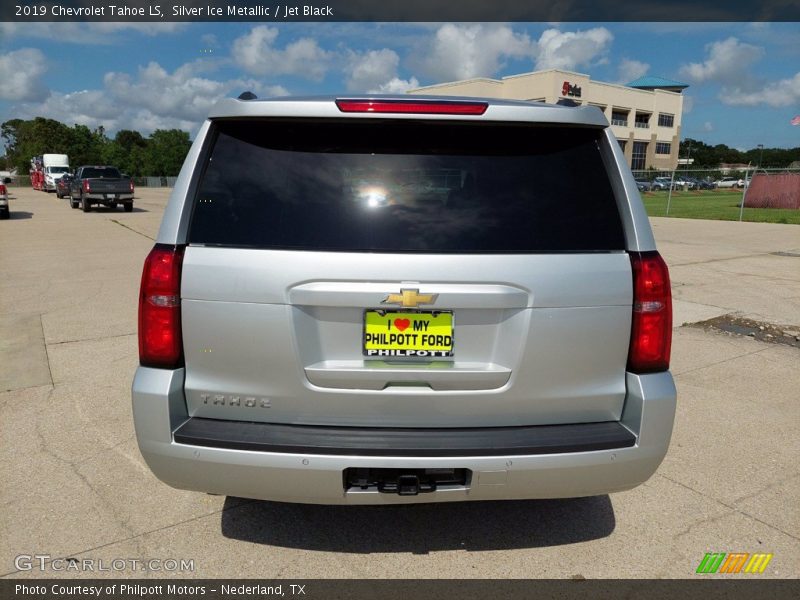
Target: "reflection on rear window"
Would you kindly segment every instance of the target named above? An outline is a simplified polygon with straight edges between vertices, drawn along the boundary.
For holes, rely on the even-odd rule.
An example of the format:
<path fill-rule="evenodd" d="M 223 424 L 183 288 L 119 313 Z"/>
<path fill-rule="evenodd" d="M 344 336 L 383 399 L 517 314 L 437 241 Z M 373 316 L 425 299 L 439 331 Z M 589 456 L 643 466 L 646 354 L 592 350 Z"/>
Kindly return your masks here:
<path fill-rule="evenodd" d="M 189 243 L 282 249 L 390 252 L 469 253 L 506 253 L 620 250 L 624 248 L 622 228 L 614 197 L 599 151 L 599 131 L 591 129 L 445 122 L 349 120 L 341 121 L 218 121 L 217 134 L 196 195 Z"/>

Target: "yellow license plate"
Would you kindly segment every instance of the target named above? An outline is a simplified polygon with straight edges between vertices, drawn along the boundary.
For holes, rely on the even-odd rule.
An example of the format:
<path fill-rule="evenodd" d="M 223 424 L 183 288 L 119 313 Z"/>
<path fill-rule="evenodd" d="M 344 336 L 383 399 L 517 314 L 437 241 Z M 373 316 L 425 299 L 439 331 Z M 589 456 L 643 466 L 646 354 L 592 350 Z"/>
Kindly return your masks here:
<path fill-rule="evenodd" d="M 380 357 L 402 356 L 425 357 L 446 357 L 453 356 L 453 313 L 449 311 L 406 312 L 400 311 L 366 310 L 364 314 L 363 354 L 367 356 Z"/>

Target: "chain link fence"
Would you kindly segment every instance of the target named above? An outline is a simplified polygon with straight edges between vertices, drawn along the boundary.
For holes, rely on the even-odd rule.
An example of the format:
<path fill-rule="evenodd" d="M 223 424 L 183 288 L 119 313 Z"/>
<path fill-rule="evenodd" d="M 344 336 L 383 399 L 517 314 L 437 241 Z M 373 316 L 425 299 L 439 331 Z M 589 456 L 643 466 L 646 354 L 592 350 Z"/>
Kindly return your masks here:
<path fill-rule="evenodd" d="M 733 195 L 736 199 L 740 222 L 745 208 L 800 209 L 800 169 L 767 169 L 746 167 L 742 169 L 690 169 L 680 168 L 673 171 L 664 171 L 650 170 L 633 172 L 639 190 L 646 202 L 660 196 L 665 199 L 665 216 L 669 216 L 673 198 L 722 198 Z"/>

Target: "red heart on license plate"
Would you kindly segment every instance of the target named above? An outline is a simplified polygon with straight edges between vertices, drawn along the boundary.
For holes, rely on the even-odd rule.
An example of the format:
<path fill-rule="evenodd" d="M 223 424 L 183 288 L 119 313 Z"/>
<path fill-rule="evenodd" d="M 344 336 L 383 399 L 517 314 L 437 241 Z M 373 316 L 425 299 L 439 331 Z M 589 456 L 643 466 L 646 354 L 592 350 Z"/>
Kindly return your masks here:
<path fill-rule="evenodd" d="M 410 324 L 410 320 L 408 319 L 395 319 L 394 322 L 395 327 L 401 332 L 408 328 Z"/>

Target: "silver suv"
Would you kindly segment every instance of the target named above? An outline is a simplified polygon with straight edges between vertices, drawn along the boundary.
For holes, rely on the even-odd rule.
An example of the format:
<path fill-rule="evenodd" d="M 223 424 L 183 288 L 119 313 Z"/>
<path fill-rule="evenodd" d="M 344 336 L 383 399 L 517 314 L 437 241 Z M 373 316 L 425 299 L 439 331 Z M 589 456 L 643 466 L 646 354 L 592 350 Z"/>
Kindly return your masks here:
<path fill-rule="evenodd" d="M 630 489 L 652 476 L 669 447 L 677 394 L 670 374 L 671 302 L 668 271 L 658 253 L 634 180 L 606 120 L 597 109 L 490 100 L 392 97 L 256 100 L 249 94 L 220 102 L 200 130 L 171 195 L 155 245 L 143 268 L 139 317 L 140 364 L 133 383 L 133 411 L 139 448 L 156 477 L 178 488 L 244 497 L 305 503 L 362 504 L 587 496 Z"/>

